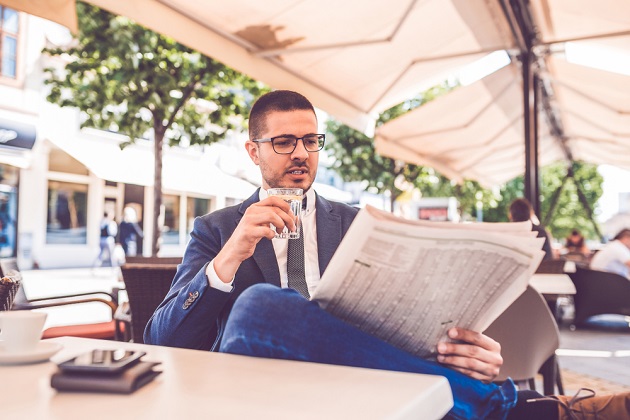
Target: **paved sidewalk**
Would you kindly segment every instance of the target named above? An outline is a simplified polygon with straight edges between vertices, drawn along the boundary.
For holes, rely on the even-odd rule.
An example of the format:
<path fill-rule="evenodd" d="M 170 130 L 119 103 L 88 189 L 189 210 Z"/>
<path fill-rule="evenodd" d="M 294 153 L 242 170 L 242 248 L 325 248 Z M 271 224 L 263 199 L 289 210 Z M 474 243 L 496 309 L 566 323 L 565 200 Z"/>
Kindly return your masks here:
<path fill-rule="evenodd" d="M 625 392 L 630 391 L 630 327 L 624 330 L 580 330 L 572 331 L 567 327 L 561 327 L 561 347 L 558 352 L 560 367 L 562 371 L 566 395 L 572 395 L 581 387 L 594 388 L 598 393 Z M 31 298 L 59 295 L 97 290 L 110 292 L 112 287 L 119 285 L 119 270 L 105 267 L 96 269 L 80 268 L 23 271 L 26 294 Z M 66 324 L 100 322 L 111 319 L 111 314 L 106 305 L 96 303 L 77 306 L 68 306 L 44 310 L 49 314 L 46 327 Z M 121 301 L 126 300 L 126 296 L 121 292 Z"/>
<path fill-rule="evenodd" d="M 630 327 L 623 329 L 578 329 L 574 331 L 564 327 L 560 329 L 561 337 L 561 344 L 558 353 L 560 367 L 563 373 L 566 394 L 571 395 L 581 387 L 593 388 L 600 393 L 621 392 L 630 392 Z"/>

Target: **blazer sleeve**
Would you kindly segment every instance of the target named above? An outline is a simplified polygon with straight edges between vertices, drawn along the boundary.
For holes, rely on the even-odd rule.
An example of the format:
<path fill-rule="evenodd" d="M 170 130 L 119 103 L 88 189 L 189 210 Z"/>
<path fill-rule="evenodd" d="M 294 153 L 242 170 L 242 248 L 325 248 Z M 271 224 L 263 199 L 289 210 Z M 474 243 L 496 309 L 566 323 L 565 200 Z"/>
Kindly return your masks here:
<path fill-rule="evenodd" d="M 220 315 L 230 298 L 231 293 L 226 293 L 210 287 L 205 272 L 207 264 L 215 257 L 233 230 L 228 233 L 216 227 L 215 218 L 210 215 L 195 219 L 193 231 L 182 262 L 179 266 L 169 292 L 148 323 L 144 335 L 144 341 L 148 344 L 209 350 L 216 339 L 220 322 Z"/>

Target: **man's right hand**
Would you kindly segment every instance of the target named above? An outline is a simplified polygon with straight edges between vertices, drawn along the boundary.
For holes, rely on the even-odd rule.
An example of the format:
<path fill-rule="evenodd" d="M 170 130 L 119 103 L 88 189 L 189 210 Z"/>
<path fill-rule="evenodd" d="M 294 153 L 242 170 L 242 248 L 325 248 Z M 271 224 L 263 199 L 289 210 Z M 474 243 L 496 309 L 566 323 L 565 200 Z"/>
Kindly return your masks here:
<path fill-rule="evenodd" d="M 287 226 L 292 232 L 297 228 L 290 207 L 289 203 L 277 197 L 269 197 L 252 205 L 248 208 L 231 237 L 214 259 L 214 269 L 218 277 L 224 282 L 228 283 L 232 280 L 242 261 L 252 256 L 256 246 L 262 238 L 273 239 L 276 233 L 269 226 L 274 225 L 278 231 Z"/>

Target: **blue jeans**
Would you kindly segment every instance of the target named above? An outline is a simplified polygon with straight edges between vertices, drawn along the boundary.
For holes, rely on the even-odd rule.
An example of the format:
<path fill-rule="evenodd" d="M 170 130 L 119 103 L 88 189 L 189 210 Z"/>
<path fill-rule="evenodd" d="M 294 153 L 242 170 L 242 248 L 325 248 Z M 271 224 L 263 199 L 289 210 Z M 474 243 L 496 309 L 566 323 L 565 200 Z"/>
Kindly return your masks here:
<path fill-rule="evenodd" d="M 449 382 L 454 396 L 454 406 L 446 417 L 456 419 L 505 418 L 509 410 L 516 404 L 517 392 L 513 382 L 509 379 L 500 386 L 483 383 L 435 362 L 422 359 L 394 347 L 383 341 L 365 333 L 334 317 L 320 308 L 317 303 L 308 301 L 292 289 L 283 289 L 267 284 L 259 284 L 246 289 L 236 301 L 229 317 L 219 350 L 228 353 L 279 359 L 297 360 L 330 364 L 445 376 Z"/>

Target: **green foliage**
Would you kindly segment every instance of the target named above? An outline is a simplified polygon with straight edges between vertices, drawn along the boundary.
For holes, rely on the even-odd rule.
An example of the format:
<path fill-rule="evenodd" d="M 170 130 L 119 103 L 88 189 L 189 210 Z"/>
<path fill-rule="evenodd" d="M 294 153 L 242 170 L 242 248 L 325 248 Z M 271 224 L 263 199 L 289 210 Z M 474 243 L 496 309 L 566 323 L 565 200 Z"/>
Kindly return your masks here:
<path fill-rule="evenodd" d="M 167 144 L 184 146 L 210 144 L 219 140 L 231 129 L 241 129 L 253 99 L 268 89 L 264 86 L 218 62 L 178 43 L 172 39 L 143 28 L 127 18 L 113 15 L 91 5 L 77 3 L 80 32 L 71 47 L 44 49 L 45 53 L 67 62 L 64 69 L 49 68 L 45 70 L 50 91 L 47 100 L 60 106 L 77 108 L 82 112 L 83 120 L 82 126 L 114 131 L 129 136 L 123 147 L 143 137 L 153 137 L 155 161 L 153 232 L 160 232 L 159 216 L 162 200 L 162 146 L 166 140 Z M 159 235 L 153 235 L 152 255 L 157 255 L 159 248 Z"/>
<path fill-rule="evenodd" d="M 413 185 L 421 179 L 427 179 L 431 176 L 424 168 L 378 155 L 375 151 L 373 139 L 354 129 L 331 119 L 327 123 L 327 130 L 331 139 L 328 143 L 327 149 L 336 159 L 331 167 L 346 181 L 367 181 L 368 188 L 379 194 L 389 190 L 393 202 L 403 192 L 397 185 L 402 185 L 395 180 L 402 180 Z M 450 90 L 454 87 L 446 83 L 430 89 L 411 99 L 387 110 L 380 115 L 376 125 L 380 125 L 409 111 L 421 105 Z"/>
<path fill-rule="evenodd" d="M 79 108 L 84 116 L 83 125 L 128 134 L 130 142 L 147 135 L 153 129 L 156 137 L 163 135 L 170 144 L 210 144 L 220 139 L 228 129 L 238 128 L 243 120 L 233 116 L 247 114 L 250 100 L 264 90 L 263 86 L 218 62 L 184 46 L 167 37 L 148 30 L 123 17 L 115 16 L 96 7 L 78 3 L 80 33 L 73 46 L 67 49 L 61 48 L 47 49 L 43 52 L 69 61 L 62 72 L 46 69 L 50 91 L 48 100 L 63 107 L 67 106 Z"/>
<path fill-rule="evenodd" d="M 567 165 L 560 162 L 541 168 L 541 221 L 550 220 L 545 226 L 552 237 L 562 240 L 568 236 L 571 230 L 575 228 L 579 229 L 586 238 L 599 240 L 593 219 L 578 197 L 578 185 L 582 191 L 590 209 L 594 211 L 597 203 L 603 192 L 603 178 L 597 171 L 596 165 L 579 162 L 574 163 L 572 167 L 573 177 L 567 176 Z M 484 210 L 484 219 L 488 221 L 508 221 L 507 215 L 510 203 L 515 199 L 523 196 L 524 182 L 522 175 L 505 184 L 501 189 L 494 206 L 487 206 Z M 551 215 L 549 215 L 555 193 L 564 183 L 564 186 Z"/>
<path fill-rule="evenodd" d="M 597 202 L 603 193 L 603 177 L 598 173 L 596 165 L 579 162 L 575 162 L 572 167 L 573 177 L 568 179 L 566 165 L 560 164 L 551 165 L 544 168 L 543 173 L 541 209 L 543 220 L 548 217 L 548 213 L 550 209 L 553 192 L 561 185 L 562 181 L 567 180 L 551 218 L 548 228 L 554 238 L 565 239 L 573 228 L 578 228 L 585 237 L 591 239 L 600 239 L 593 224 L 594 218 L 582 204 L 578 195 L 578 186 L 583 194 L 591 210 L 595 211 Z"/>
<path fill-rule="evenodd" d="M 515 178 L 496 191 L 483 188 L 476 181 L 466 180 L 460 184 L 455 184 L 431 168 L 407 164 L 378 155 L 375 151 L 373 139 L 331 119 L 327 124 L 327 128 L 332 137 L 328 148 L 337 160 L 331 166 L 346 181 L 367 181 L 368 187 L 379 193 L 390 191 L 393 201 L 403 193 L 396 185 L 401 185 L 401 179 L 419 189 L 424 197 L 454 197 L 458 200 L 460 213 L 464 219 L 477 218 L 477 205 L 481 202 L 484 221 L 504 222 L 508 221 L 508 209 L 511 202 L 515 199 L 523 196 L 524 181 L 522 176 Z M 581 186 L 589 206 L 594 210 L 598 199 L 602 194 L 602 177 L 597 173 L 596 166 L 577 162 L 572 168 L 575 179 L 575 183 L 570 179 L 566 182 L 557 204 L 546 227 L 554 238 L 565 238 L 574 227 L 580 229 L 587 238 L 597 239 L 597 232 L 590 216 L 578 198 L 576 183 Z M 550 210 L 553 194 L 567 177 L 567 168 L 565 163 L 558 163 L 541 169 L 541 221 L 545 220 Z M 453 85 L 445 84 L 431 89 L 382 113 L 378 119 L 377 126 L 401 115 L 453 89 Z M 399 182 L 393 182 L 398 178 Z"/>
<path fill-rule="evenodd" d="M 393 201 L 404 192 L 397 187 L 404 184 L 411 185 L 419 189 L 424 197 L 454 197 L 458 199 L 461 213 L 475 215 L 477 201 L 492 196 L 490 192 L 483 189 L 476 181 L 466 181 L 460 185 L 455 184 L 431 168 L 408 164 L 385 157 L 376 153 L 373 140 L 362 133 L 334 120 L 328 120 L 327 125 L 327 130 L 331 138 L 328 148 L 336 159 L 331 167 L 346 181 L 367 181 L 368 188 L 378 193 L 389 191 Z M 377 120 L 377 127 L 407 112 L 448 92 L 457 86 L 447 82 L 429 89 L 413 98 L 383 112 Z"/>

